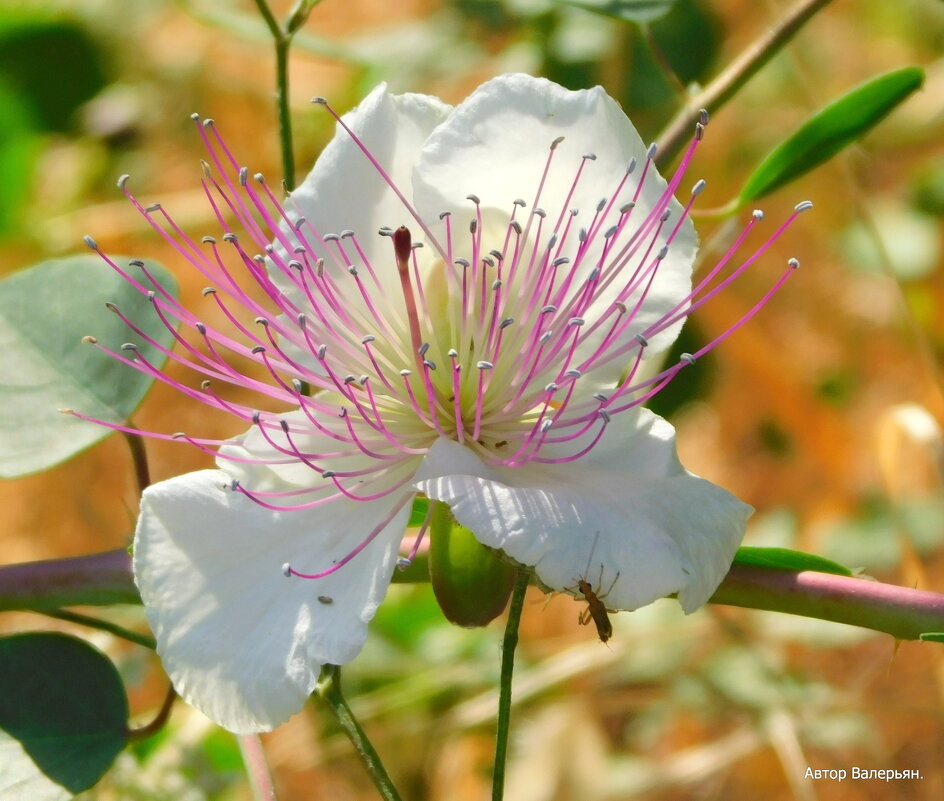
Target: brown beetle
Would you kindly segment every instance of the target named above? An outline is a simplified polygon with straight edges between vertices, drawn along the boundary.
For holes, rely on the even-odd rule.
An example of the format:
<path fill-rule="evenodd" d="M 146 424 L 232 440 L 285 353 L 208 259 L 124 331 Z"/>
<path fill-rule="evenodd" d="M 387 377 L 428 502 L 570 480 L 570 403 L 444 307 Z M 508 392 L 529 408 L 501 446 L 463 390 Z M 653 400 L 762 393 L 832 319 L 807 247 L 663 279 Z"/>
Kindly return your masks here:
<path fill-rule="evenodd" d="M 606 597 L 619 578 L 618 572 L 607 591 L 601 594 L 597 593 L 586 579 L 578 579 L 577 586 L 588 606 L 580 615 L 578 620 L 581 625 L 586 625 L 593 619 L 601 642 L 606 643 L 613 633 L 611 622 L 608 615 L 609 611 L 603 602 Z M 601 564 L 601 582 L 603 569 Z"/>

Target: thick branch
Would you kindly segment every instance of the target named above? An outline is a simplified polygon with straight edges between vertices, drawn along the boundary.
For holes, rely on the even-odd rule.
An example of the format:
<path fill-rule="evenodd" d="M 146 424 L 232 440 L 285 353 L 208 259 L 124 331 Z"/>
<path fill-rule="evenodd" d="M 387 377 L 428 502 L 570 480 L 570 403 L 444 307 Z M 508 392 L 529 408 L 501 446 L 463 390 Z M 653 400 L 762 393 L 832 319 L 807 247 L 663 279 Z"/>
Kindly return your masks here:
<path fill-rule="evenodd" d="M 890 634 L 898 639 L 917 640 L 924 632 L 944 632 L 944 594 L 911 589 L 869 580 L 808 571 L 797 572 L 756 566 L 734 565 L 711 599 L 712 603 L 787 613 L 853 625 Z M 141 602 L 133 582 L 130 557 L 124 548 L 77 558 L 36 562 L 0 567 L 0 610 L 54 611 L 64 607 L 80 605 L 103 605 Z"/>
<path fill-rule="evenodd" d="M 808 571 L 796 572 L 735 564 L 710 601 L 715 603 L 787 613 L 854 625 L 890 634 L 901 640 L 916 640 L 925 632 L 944 632 L 944 594 L 905 588 L 870 580 Z"/>
<path fill-rule="evenodd" d="M 84 605 L 100 606 L 125 603 L 140 603 L 140 598 L 134 584 L 131 567 L 131 558 L 126 549 L 116 550 L 72 558 L 31 562 L 0 567 L 0 610 L 14 610 L 53 611 L 65 606 Z"/>

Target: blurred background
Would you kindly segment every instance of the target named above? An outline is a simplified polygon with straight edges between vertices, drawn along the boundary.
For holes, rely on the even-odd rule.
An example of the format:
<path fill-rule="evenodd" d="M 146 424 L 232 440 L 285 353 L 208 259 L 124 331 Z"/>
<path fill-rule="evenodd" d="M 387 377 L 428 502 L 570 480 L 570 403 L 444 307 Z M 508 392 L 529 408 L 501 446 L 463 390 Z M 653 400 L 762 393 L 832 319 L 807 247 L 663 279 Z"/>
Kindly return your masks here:
<path fill-rule="evenodd" d="M 926 68 L 926 85 L 861 142 L 763 201 L 770 232 L 801 199 L 816 204 L 750 273 L 695 315 L 678 348 L 689 351 L 728 328 L 755 303 L 793 255 L 803 266 L 760 315 L 659 397 L 653 406 L 677 426 L 683 463 L 757 507 L 745 542 L 810 550 L 887 582 L 944 591 L 941 358 L 944 354 L 944 145 L 944 4 L 936 0 L 849 0 L 828 4 L 749 85 L 714 116 L 685 185 L 707 178 L 701 209 L 720 207 L 736 195 L 754 164 L 816 109 L 874 75 L 909 64 Z M 534 591 L 525 612 L 518 665 L 507 797 L 513 801 L 739 799 L 847 801 L 944 798 L 944 666 L 939 645 L 907 643 L 834 624 L 715 606 L 685 618 L 670 600 L 614 618 L 615 636 L 606 646 L 576 620 L 584 604 Z M 189 113 L 214 117 L 233 152 L 273 182 L 280 175 L 271 41 L 251 0 L 6 0 L 0 11 L 0 274 L 82 250 L 82 234 L 92 234 L 105 251 L 161 260 L 179 277 L 185 302 L 200 310 L 202 282 L 151 233 L 115 188 L 116 176 L 128 172 L 143 202 L 159 200 L 194 237 L 215 232 L 199 186 L 201 146 Z M 457 102 L 483 80 L 506 71 L 531 71 L 577 89 L 601 83 L 622 104 L 646 140 L 655 138 L 690 89 L 707 83 L 739 52 L 783 16 L 790 3 L 771 0 L 667 0 L 668 13 L 641 26 L 549 0 L 323 0 L 296 39 L 290 67 L 299 181 L 333 132 L 308 99 L 319 94 L 346 110 L 379 81 Z M 428 586 L 393 586 L 363 654 L 344 671 L 346 692 L 406 799 L 476 801 L 489 797 L 501 621 L 483 630 L 463 631 L 444 622 Z M 5 563 L 83 554 L 127 545 L 138 504 L 126 445 L 114 436 L 49 473 L 0 482 L 0 549 Z M 85 800 L 241 801 L 249 798 L 235 740 L 180 702 L 165 732 L 127 752 Z M 313 706 L 265 739 L 281 801 L 373 799 L 376 793 L 328 716 Z M 136 721 L 152 718 L 167 683 L 153 654 L 99 633 L 76 630 L 115 658 L 127 683 Z M 135 417 L 141 428 L 230 437 L 234 423 L 157 386 Z M 207 457 L 182 445 L 153 442 L 147 448 L 155 481 L 210 464 Z M 920 770 L 923 780 L 897 782 L 806 780 L 806 769 L 852 769 Z M 64 624 L 27 614 L 4 614 L 0 631 L 64 628 Z M 731 234 L 722 222 L 696 218 L 709 266 L 714 243 Z M 140 608 L 111 610 L 127 626 L 143 626 Z"/>

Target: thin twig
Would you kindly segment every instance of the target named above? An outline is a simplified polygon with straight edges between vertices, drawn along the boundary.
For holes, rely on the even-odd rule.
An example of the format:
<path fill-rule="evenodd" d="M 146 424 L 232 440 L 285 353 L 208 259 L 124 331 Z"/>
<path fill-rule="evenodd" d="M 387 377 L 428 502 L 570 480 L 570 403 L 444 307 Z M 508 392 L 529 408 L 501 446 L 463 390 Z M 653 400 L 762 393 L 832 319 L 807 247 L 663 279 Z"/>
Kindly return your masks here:
<path fill-rule="evenodd" d="M 132 631 L 109 621 L 64 609 L 43 611 L 47 616 L 108 632 L 118 637 L 142 646 L 152 650 L 156 650 L 156 642 L 152 637 Z"/>
<path fill-rule="evenodd" d="M 717 110 L 744 86 L 750 78 L 778 53 L 810 18 L 833 0 L 801 0 L 788 10 L 780 21 L 747 47 L 716 77 L 700 91 L 688 97 L 685 104 L 657 138 L 660 147 L 655 160 L 661 166 L 671 161 L 691 135 L 701 109 L 706 109 L 710 112 Z"/>
<path fill-rule="evenodd" d="M 166 724 L 177 695 L 172 685 L 168 689 L 161 707 L 153 720 L 149 723 L 139 728 L 128 730 L 127 735 L 129 739 L 137 740 L 146 738 L 154 735 Z"/>

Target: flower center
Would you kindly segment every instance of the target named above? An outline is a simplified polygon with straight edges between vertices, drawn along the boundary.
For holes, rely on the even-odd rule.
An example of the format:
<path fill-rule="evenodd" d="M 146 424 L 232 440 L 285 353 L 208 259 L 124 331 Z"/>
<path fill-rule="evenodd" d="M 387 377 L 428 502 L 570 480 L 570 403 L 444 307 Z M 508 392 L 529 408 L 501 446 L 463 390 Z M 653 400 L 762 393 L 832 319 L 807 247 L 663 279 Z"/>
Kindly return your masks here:
<path fill-rule="evenodd" d="M 581 157 L 567 194 L 550 215 L 537 205 L 542 191 L 538 188 L 530 212 L 525 201 L 515 199 L 509 213 L 483 206 L 475 194 L 466 198 L 474 205 L 466 240 L 450 214 L 443 214 L 430 247 L 417 251 L 406 226 L 385 232 L 392 236 L 409 337 L 400 347 L 412 353 L 408 367 L 401 370 L 407 404 L 413 406 L 418 419 L 437 434 L 466 444 L 493 462 L 516 463 L 531 459 L 544 441 L 559 442 L 582 439 L 592 428 L 601 433 L 609 418 L 603 390 L 614 391 L 627 373 L 633 374 L 650 338 L 679 323 L 680 317 L 650 321 L 639 315 L 685 214 L 667 187 L 656 206 L 636 223 L 633 215 L 648 172 L 648 163 L 635 183 L 630 180 L 635 164 L 617 179 L 610 196 L 600 200 L 588 215 L 568 206 L 585 174 L 592 172 L 594 156 Z M 548 150 L 548 169 L 559 143 L 557 139 Z M 596 367 L 618 362 L 601 376 Z M 579 381 L 588 372 L 593 374 L 590 381 Z"/>
<path fill-rule="evenodd" d="M 689 292 L 694 240 L 687 213 L 704 184 L 698 181 L 684 207 L 674 197 L 702 133 L 700 125 L 675 174 L 664 183 L 652 165 L 653 149 L 618 176 L 600 168 L 593 155 L 562 157 L 559 137 L 547 149 L 543 172 L 528 201 L 471 196 L 435 221 L 421 215 L 343 120 L 335 117 L 402 205 L 402 218 L 379 232 L 392 240 L 392 253 L 362 239 L 368 231 L 329 233 L 282 204 L 262 178 L 238 166 L 209 120 L 199 125 L 213 164 L 203 183 L 225 235 L 192 242 L 158 204 L 143 207 L 120 179 L 119 186 L 147 221 L 213 285 L 204 292 L 231 327 L 206 326 L 146 274 L 142 283 L 106 257 L 112 266 L 151 298 L 157 313 L 182 346 L 164 354 L 205 378 L 198 390 L 154 367 L 136 347 L 112 355 L 251 426 L 234 448 L 224 441 L 138 431 L 150 436 L 182 439 L 223 459 L 234 477 L 245 475 L 256 483 L 249 488 L 237 477 L 233 487 L 272 509 L 312 508 L 338 497 L 368 501 L 393 494 L 407 502 L 417 466 L 437 436 L 457 440 L 494 466 L 570 462 L 587 454 L 604 434 L 611 416 L 645 403 L 686 366 L 729 336 L 766 303 L 792 270 L 788 268 L 740 322 L 652 377 L 639 370 L 644 355 L 665 348 L 688 316 L 747 270 L 809 204 L 802 204 L 751 256 L 729 268 L 736 252 L 762 215 L 756 213 L 726 254 Z M 251 390 L 288 412 L 268 412 L 227 400 L 215 390 L 221 383 Z M 248 294 L 234 276 L 242 268 L 257 290 Z M 251 246 L 263 252 L 247 251 L 234 231 L 233 216 Z M 604 198 L 587 204 L 587 187 Z"/>

